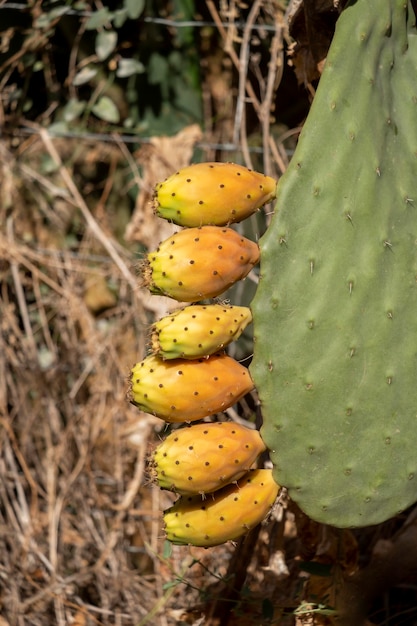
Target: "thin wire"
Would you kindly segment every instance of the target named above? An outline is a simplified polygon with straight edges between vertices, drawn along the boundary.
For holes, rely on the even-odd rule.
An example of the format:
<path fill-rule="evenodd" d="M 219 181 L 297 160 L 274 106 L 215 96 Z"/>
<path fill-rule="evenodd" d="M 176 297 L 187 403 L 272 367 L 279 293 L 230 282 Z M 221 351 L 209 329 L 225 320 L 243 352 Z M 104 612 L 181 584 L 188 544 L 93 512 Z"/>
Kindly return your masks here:
<path fill-rule="evenodd" d="M 182 28 L 183 27 L 197 27 L 202 28 L 208 26 L 216 28 L 217 24 L 211 21 L 177 21 L 163 18 L 145 17 L 144 22 L 154 23 L 162 25 Z M 252 30 L 261 29 L 267 31 L 276 32 L 277 28 L 273 25 L 263 24 L 254 24 L 251 28 Z M 224 23 L 220 23 L 226 28 L 230 28 L 231 26 L 242 29 L 246 28 L 246 23 L 242 22 Z"/>
<path fill-rule="evenodd" d="M 143 18 L 143 22 L 178 28 L 188 28 L 193 27 L 197 28 L 212 27 L 217 27 L 216 22 L 199 20 L 194 21 L 190 20 L 177 20 L 148 16 Z M 60 16 L 65 15 L 84 17 L 91 17 L 95 13 L 90 11 L 83 11 L 71 8 L 59 7 L 61 9 Z M 0 5 L 0 10 L 17 10 L 28 11 L 29 7 L 23 4 L 11 2 L 7 2 Z M 265 24 L 255 24 L 250 27 L 250 31 L 259 29 L 271 32 L 277 32 L 277 28 L 273 25 Z M 226 28 L 232 27 L 242 29 L 247 27 L 245 22 L 223 22 L 220 24 Z"/>
<path fill-rule="evenodd" d="M 140 137 L 132 135 L 117 135 L 117 138 L 112 134 L 85 132 L 81 133 L 73 131 L 62 131 L 56 132 L 48 129 L 49 135 L 54 138 L 77 139 L 88 141 L 100 141 L 110 143 L 117 141 L 121 141 L 127 144 L 152 144 L 151 137 Z M 195 148 L 211 150 L 219 150 L 227 152 L 242 152 L 241 146 L 232 142 L 228 143 L 214 143 L 201 141 L 195 144 Z M 13 131 L 13 136 L 22 136 L 39 135 L 39 131 L 27 127 L 23 127 Z M 263 146 L 250 146 L 248 149 L 251 153 L 258 154 L 263 154 Z M 0 137 L 3 135 L 0 130 Z"/>

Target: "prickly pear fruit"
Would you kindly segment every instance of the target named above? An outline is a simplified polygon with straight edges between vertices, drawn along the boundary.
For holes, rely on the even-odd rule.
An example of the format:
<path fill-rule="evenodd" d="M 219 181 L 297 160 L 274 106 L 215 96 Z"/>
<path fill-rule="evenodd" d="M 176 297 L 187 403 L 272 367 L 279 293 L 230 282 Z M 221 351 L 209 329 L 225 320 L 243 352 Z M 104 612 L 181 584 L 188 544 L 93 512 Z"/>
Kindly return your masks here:
<path fill-rule="evenodd" d="M 247 307 L 212 304 L 210 305 L 194 305 L 178 310 L 159 320 L 153 325 L 151 338 L 153 352 L 164 359 L 173 359 L 178 358 L 195 359 L 199 357 L 214 354 L 238 338 L 252 319 L 251 310 Z"/>
<path fill-rule="evenodd" d="M 236 481 L 248 472 L 258 456 L 266 449 L 258 431 L 232 422 L 218 422 L 197 424 L 174 431 L 156 448 L 152 459 L 155 476 L 160 487 L 172 490 L 183 495 L 201 494 L 213 492 L 228 484 Z"/>
<path fill-rule="evenodd" d="M 248 471 L 237 483 L 225 487 L 215 492 L 204 499 L 199 496 L 183 496 L 170 508 L 164 513 L 165 530 L 167 535 L 167 539 L 176 544 L 188 544 L 208 547 L 218 545 L 227 541 L 236 539 L 248 532 L 265 518 L 277 497 L 280 488 L 273 479 L 272 470 L 266 469 Z"/>
<path fill-rule="evenodd" d="M 229 356 L 222 354 L 194 360 L 177 359 L 172 361 L 165 361 L 155 356 L 149 356 L 133 367 L 131 382 L 131 401 L 142 410 L 174 423 L 196 420 L 223 411 L 235 403 L 244 395 L 253 389 L 253 384 L 247 369 Z"/>
<path fill-rule="evenodd" d="M 161 217 L 168 219 L 181 226 L 194 227 L 209 224 L 220 226 L 240 221 L 248 217 L 266 203 L 275 198 L 276 192 L 276 182 L 273 178 L 232 163 L 218 163 L 208 162 L 189 166 L 177 172 L 156 186 L 154 197 L 154 210 Z"/>
<path fill-rule="evenodd" d="M 375 525 L 391 518 L 417 501 L 417 343 L 416 322 L 417 300 L 417 198 L 416 194 L 417 150 L 417 45 L 415 3 L 404 0 L 355 0 L 341 14 L 313 104 L 291 162 L 280 183 L 276 213 L 262 242 L 261 278 L 253 306 L 255 341 L 251 370 L 260 396 L 264 421 L 262 433 L 275 464 L 275 477 L 310 518 L 339 527 Z"/>
<path fill-rule="evenodd" d="M 144 281 L 152 293 L 171 297 L 179 301 L 192 302 L 217 296 L 226 290 L 237 281 L 244 278 L 259 260 L 259 249 L 257 244 L 242 236 L 232 229 L 213 226 L 204 226 L 200 228 L 191 228 L 180 231 L 161 243 L 156 251 L 148 253 L 144 269 Z"/>

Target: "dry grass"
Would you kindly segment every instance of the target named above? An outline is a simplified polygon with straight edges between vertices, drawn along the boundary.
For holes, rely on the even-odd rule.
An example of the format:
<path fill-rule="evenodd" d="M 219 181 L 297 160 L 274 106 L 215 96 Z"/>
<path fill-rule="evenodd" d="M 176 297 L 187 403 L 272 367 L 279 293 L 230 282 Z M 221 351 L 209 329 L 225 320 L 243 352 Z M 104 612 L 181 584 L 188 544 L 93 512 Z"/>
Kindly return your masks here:
<path fill-rule="evenodd" d="M 140 412 L 127 401 L 129 369 L 146 354 L 147 331 L 152 320 L 166 310 L 168 303 L 164 298 L 151 298 L 139 285 L 136 268 L 139 246 L 123 247 L 116 237 L 122 226 L 111 208 L 128 181 L 115 175 L 114 160 L 123 161 L 119 148 L 85 144 L 84 149 L 74 157 L 77 146 L 51 139 L 44 131 L 13 155 L 5 144 L 0 145 L 1 194 L 0 271 L 1 290 L 0 347 L 0 610 L 6 624 L 15 625 L 181 624 L 219 623 L 219 612 L 225 616 L 236 601 L 236 587 L 252 579 L 253 595 L 249 597 L 250 615 L 261 615 L 267 580 L 269 592 L 279 578 L 289 576 L 282 556 L 277 560 L 276 547 L 283 543 L 282 507 L 270 524 L 277 536 L 277 542 L 270 542 L 267 534 L 250 536 L 235 550 L 231 544 L 210 550 L 174 547 L 166 551 L 160 513 L 173 499 L 150 483 L 145 463 L 163 428 L 162 421 Z M 91 166 L 99 148 L 103 180 Z M 46 158 L 55 166 L 47 177 L 41 171 Z M 153 176 L 159 176 L 153 160 Z"/>
<path fill-rule="evenodd" d="M 126 400 L 126 377 L 132 364 L 143 355 L 145 331 L 149 320 L 139 288 L 134 289 L 97 240 L 91 229 L 79 224 L 78 240 L 62 246 L 75 219 L 82 219 L 69 190 L 57 178 L 50 196 L 40 196 L 43 181 L 30 179 L 28 168 L 35 167 L 42 145 L 31 154 L 31 167 L 24 159 L 18 165 L 3 146 L 1 163 L 3 188 L 0 247 L 2 280 L 1 353 L 1 498 L 3 611 L 11 623 L 69 623 L 76 618 L 82 623 L 118 623 L 127 613 L 134 624 L 149 611 L 151 580 L 145 586 L 143 576 L 154 572 L 159 539 L 159 493 L 151 488 L 144 489 L 144 463 L 155 423 L 149 416 L 139 416 Z M 119 257 L 136 285 L 133 254 Z M 139 576 L 132 568 L 134 559 L 140 562 Z M 107 234 L 109 248 L 117 243 Z"/>

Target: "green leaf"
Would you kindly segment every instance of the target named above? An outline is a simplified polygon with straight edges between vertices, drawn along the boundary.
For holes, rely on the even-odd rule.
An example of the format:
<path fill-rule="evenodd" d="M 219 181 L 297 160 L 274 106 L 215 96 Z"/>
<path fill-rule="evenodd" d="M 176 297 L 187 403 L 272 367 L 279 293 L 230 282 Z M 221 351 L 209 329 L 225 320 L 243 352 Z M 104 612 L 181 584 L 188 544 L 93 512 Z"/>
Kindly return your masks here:
<path fill-rule="evenodd" d="M 48 130 L 51 135 L 59 135 L 60 133 L 64 133 L 68 132 L 68 127 L 66 123 L 66 122 L 60 120 L 49 125 Z"/>
<path fill-rule="evenodd" d="M 143 11 L 145 7 L 145 0 L 124 0 L 124 7 L 126 8 L 129 19 L 136 19 L 140 16 Z"/>
<path fill-rule="evenodd" d="M 150 57 L 147 70 L 149 83 L 154 85 L 162 83 L 166 81 L 168 77 L 168 63 L 165 57 L 155 52 Z"/>
<path fill-rule="evenodd" d="M 301 605 L 294 610 L 293 614 L 298 616 L 311 614 L 328 615 L 328 616 L 335 615 L 336 612 L 335 609 L 326 606 L 326 605 L 319 603 L 319 604 L 303 602 Z"/>
<path fill-rule="evenodd" d="M 166 559 L 170 558 L 172 554 L 172 545 L 170 541 L 165 540 L 163 546 L 163 558 Z"/>
<path fill-rule="evenodd" d="M 48 14 L 51 20 L 54 20 L 64 15 L 69 11 L 69 7 L 67 6 L 61 6 L 55 8 L 51 10 Z"/>
<path fill-rule="evenodd" d="M 192 20 L 196 10 L 194 0 L 173 0 L 173 20 Z M 175 38 L 177 45 L 184 46 L 189 46 L 193 44 L 195 29 L 191 27 L 184 27 L 176 29 Z"/>
<path fill-rule="evenodd" d="M 44 29 L 48 28 L 52 23 L 55 20 L 63 15 L 68 12 L 68 7 L 62 6 L 64 7 L 57 7 L 46 13 L 41 14 L 35 21 L 34 24 L 35 28 Z"/>
<path fill-rule="evenodd" d="M 72 97 L 68 102 L 64 108 L 63 113 L 63 119 L 67 122 L 71 122 L 78 118 L 83 112 L 85 108 L 86 103 L 78 100 Z"/>
<path fill-rule="evenodd" d="M 116 73 L 119 78 L 125 78 L 130 76 L 134 74 L 139 74 L 144 72 L 145 68 L 142 63 L 134 59 L 120 59 Z"/>
<path fill-rule="evenodd" d="M 26 112 L 30 111 L 33 105 L 33 100 L 29 98 L 26 98 L 23 104 L 23 111 Z"/>
<path fill-rule="evenodd" d="M 178 16 L 182 17 L 182 19 L 191 19 L 195 13 L 195 5 L 194 0 L 174 0 L 173 5 L 174 3 L 174 13 Z"/>
<path fill-rule="evenodd" d="M 170 581 L 166 583 L 162 586 L 163 591 L 166 591 L 178 585 L 178 581 L 176 580 L 174 581 Z"/>
<path fill-rule="evenodd" d="M 114 12 L 114 17 L 113 22 L 114 26 L 118 29 L 122 27 L 126 20 L 128 16 L 127 14 L 127 10 L 124 8 L 118 10 Z"/>
<path fill-rule="evenodd" d="M 85 26 L 85 30 L 96 30 L 103 27 L 109 22 L 110 22 L 114 14 L 110 12 L 107 7 L 98 10 L 93 13 L 87 20 Z"/>
<path fill-rule="evenodd" d="M 188 115 L 193 116 L 196 120 L 200 118 L 201 112 L 201 95 L 188 85 L 179 80 L 177 80 L 174 85 L 175 97 L 175 103 L 176 107 Z"/>
<path fill-rule="evenodd" d="M 120 115 L 118 110 L 116 106 L 112 100 L 107 96 L 102 96 L 92 108 L 92 112 L 99 118 L 110 123 L 118 123 L 120 120 Z"/>
<path fill-rule="evenodd" d="M 73 85 L 78 86 L 82 85 L 88 82 L 93 78 L 94 78 L 97 73 L 97 69 L 90 66 L 86 66 L 76 74 L 73 80 Z"/>
<path fill-rule="evenodd" d="M 107 58 L 114 50 L 116 46 L 117 42 L 117 33 L 114 31 L 102 31 L 97 34 L 95 45 L 96 53 L 98 57 L 101 61 Z"/>

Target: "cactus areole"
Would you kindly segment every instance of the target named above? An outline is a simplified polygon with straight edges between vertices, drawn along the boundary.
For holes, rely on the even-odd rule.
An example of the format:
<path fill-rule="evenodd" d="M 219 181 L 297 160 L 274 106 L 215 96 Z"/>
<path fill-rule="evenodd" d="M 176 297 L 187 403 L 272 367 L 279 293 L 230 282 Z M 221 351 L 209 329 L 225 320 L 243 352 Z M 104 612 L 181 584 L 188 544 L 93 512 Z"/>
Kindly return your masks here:
<path fill-rule="evenodd" d="M 312 519 L 342 528 L 378 524 L 417 502 L 417 42 L 416 17 L 411 3 L 404 0 L 359 0 L 350 3 L 340 16 L 319 87 L 290 166 L 278 185 L 278 202 L 272 224 L 261 241 L 261 280 L 253 305 L 255 352 L 251 373 L 260 395 L 264 418 L 262 434 L 272 456 L 276 481 L 288 488 L 290 496 Z"/>

